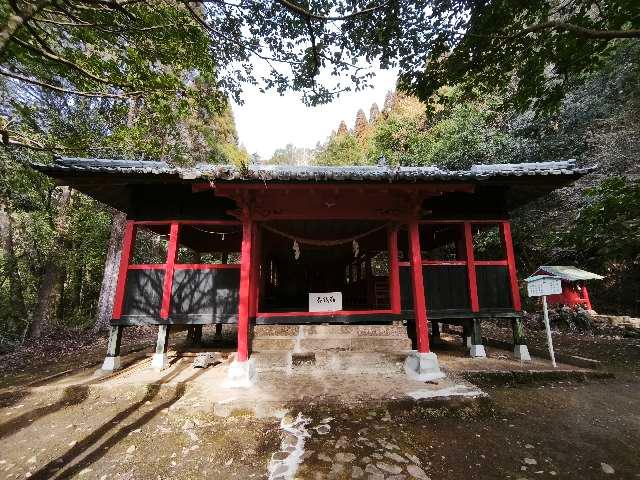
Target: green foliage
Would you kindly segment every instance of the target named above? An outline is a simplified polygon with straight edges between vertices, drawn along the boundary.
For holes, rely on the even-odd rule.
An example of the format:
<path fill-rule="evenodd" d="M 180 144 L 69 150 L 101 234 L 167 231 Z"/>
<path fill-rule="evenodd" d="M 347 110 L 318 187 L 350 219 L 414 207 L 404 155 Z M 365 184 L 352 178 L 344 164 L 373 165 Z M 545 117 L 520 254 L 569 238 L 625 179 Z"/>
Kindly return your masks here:
<path fill-rule="evenodd" d="M 585 191 L 587 198 L 587 203 L 578 216 L 574 227 L 569 234 L 569 238 L 581 254 L 587 258 L 606 258 L 612 261 L 627 261 L 640 260 L 640 180 L 633 181 L 620 177 L 611 177 L 604 180 L 596 186 Z"/>
<path fill-rule="evenodd" d="M 412 97 L 396 93 L 394 102 L 376 121 L 367 125 L 360 124 L 358 132 L 334 135 L 326 143 L 315 159 L 315 163 L 331 165 L 375 164 L 382 155 L 390 164 L 403 166 L 434 165 L 449 169 L 467 169 L 473 164 L 503 162 L 510 159 L 509 152 L 515 139 L 500 128 L 491 105 L 487 103 L 461 103 L 430 118 L 427 114 L 426 105 Z"/>
<path fill-rule="evenodd" d="M 363 149 L 355 135 L 349 133 L 344 134 L 338 134 L 331 137 L 324 149 L 315 156 L 314 163 L 321 165 L 332 165 L 336 166 L 345 165 L 363 165 L 368 163 Z"/>
<path fill-rule="evenodd" d="M 63 277 L 63 288 L 55 315 L 56 321 L 68 325 L 88 325 L 92 323 L 101 283 L 106 251 L 106 244 L 111 228 L 111 213 L 92 199 L 76 192 L 72 196 L 71 204 L 64 214 L 56 201 L 59 192 L 50 180 L 18 162 L 14 156 L 5 154 L 0 155 L 0 185 L 4 188 L 0 196 L 11 217 L 13 253 L 0 248 L 0 270 L 4 273 L 9 252 L 17 258 L 17 278 L 7 278 L 4 274 L 0 287 L 0 344 L 23 336 L 38 301 L 38 291 L 47 262 L 52 259 L 56 262 L 56 268 Z M 27 318 L 17 316 L 10 295 L 10 281 L 18 281 L 25 303 Z M 65 251 L 60 251 L 61 244 Z"/>
<path fill-rule="evenodd" d="M 635 43 L 640 35 L 640 3 L 634 0 L 619 0 L 595 3 L 590 1 L 566 2 L 551 2 L 544 0 L 523 2 L 500 1 L 488 2 L 430 2 L 430 14 L 421 19 L 421 27 L 418 32 L 432 32 L 423 36 L 419 53 L 408 58 L 401 71 L 400 88 L 427 100 L 435 100 L 442 86 L 457 85 L 465 99 L 483 98 L 486 94 L 498 94 L 510 108 L 520 112 L 531 110 L 541 113 L 548 113 L 557 109 L 565 95 L 574 89 L 584 76 L 600 70 L 604 58 L 613 50 L 626 43 L 623 37 L 633 37 Z M 409 34 L 403 41 L 407 49 L 414 36 Z"/>

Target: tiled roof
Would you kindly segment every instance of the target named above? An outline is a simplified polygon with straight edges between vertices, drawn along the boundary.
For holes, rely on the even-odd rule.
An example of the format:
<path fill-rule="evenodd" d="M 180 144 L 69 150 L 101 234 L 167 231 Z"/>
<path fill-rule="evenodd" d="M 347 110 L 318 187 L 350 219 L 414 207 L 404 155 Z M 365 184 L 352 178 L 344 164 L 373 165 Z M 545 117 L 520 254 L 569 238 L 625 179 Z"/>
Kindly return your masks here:
<path fill-rule="evenodd" d="M 514 164 L 475 165 L 468 170 L 447 170 L 432 166 L 424 167 L 362 166 L 290 166 L 250 165 L 246 170 L 230 165 L 198 164 L 192 167 L 177 167 L 165 162 L 59 157 L 51 164 L 33 164 L 34 168 L 55 177 L 61 175 L 91 173 L 99 174 L 146 175 L 165 175 L 174 176 L 186 180 L 204 179 L 209 180 L 255 181 L 289 181 L 294 182 L 321 181 L 376 181 L 401 182 L 462 180 L 485 179 L 497 177 L 540 176 L 546 175 L 563 176 L 579 176 L 593 170 L 593 167 L 581 168 L 576 166 L 575 160 Z"/>

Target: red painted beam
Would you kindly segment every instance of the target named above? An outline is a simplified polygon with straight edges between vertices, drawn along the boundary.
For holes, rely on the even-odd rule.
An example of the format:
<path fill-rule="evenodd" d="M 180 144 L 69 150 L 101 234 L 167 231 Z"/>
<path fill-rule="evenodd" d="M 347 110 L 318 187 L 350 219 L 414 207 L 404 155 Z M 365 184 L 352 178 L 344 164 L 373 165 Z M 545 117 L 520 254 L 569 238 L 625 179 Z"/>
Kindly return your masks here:
<path fill-rule="evenodd" d="M 129 270 L 156 270 L 163 269 L 167 266 L 164 264 L 130 264 L 128 267 Z"/>
<path fill-rule="evenodd" d="M 473 244 L 473 239 L 472 226 L 470 222 L 465 222 L 464 225 L 465 251 L 467 266 L 468 285 L 470 298 L 470 303 L 472 312 L 479 312 L 479 302 L 477 285 L 476 266 Z"/>
<path fill-rule="evenodd" d="M 508 268 L 508 260 L 477 260 L 474 262 L 476 266 L 507 266 Z"/>
<path fill-rule="evenodd" d="M 137 225 L 167 225 L 175 223 L 181 225 L 237 225 L 237 226 L 241 225 L 241 222 L 234 220 L 179 220 L 165 219 L 167 220 L 141 221 L 135 221 L 134 223 Z"/>
<path fill-rule="evenodd" d="M 242 265 L 238 264 L 175 264 L 174 267 L 175 270 L 203 270 L 226 269 L 240 269 Z"/>
<path fill-rule="evenodd" d="M 328 312 L 310 312 L 306 311 L 302 312 L 258 312 L 256 317 L 263 317 L 267 318 L 272 317 L 293 317 L 297 316 L 326 317 L 350 315 L 361 315 L 384 314 L 390 314 L 397 313 L 387 309 L 388 310 L 344 310 Z"/>
<path fill-rule="evenodd" d="M 250 306 L 251 284 L 252 233 L 253 229 L 253 223 L 248 211 L 245 210 L 243 214 L 243 228 L 241 252 L 240 285 L 239 298 L 237 344 L 238 342 L 236 360 L 240 362 L 247 361 L 249 357 L 249 324 Z"/>
<path fill-rule="evenodd" d="M 412 275 L 412 288 L 414 304 L 416 330 L 418 353 L 429 353 L 428 323 L 426 302 L 422 269 L 422 263 L 418 221 L 413 220 L 409 224 L 409 241 Z"/>
<path fill-rule="evenodd" d="M 500 232 L 504 248 L 506 253 L 508 265 L 508 270 L 510 282 L 512 303 L 514 310 L 519 311 L 521 310 L 521 301 L 517 277 L 517 271 L 511 233 L 510 224 L 508 221 L 500 222 Z"/>
<path fill-rule="evenodd" d="M 135 239 L 136 227 L 134 221 L 127 221 L 124 233 L 119 269 L 112 316 L 113 319 L 119 319 L 121 318 L 124 301 L 126 281 L 129 263 L 132 252 Z"/>
<path fill-rule="evenodd" d="M 160 317 L 165 320 L 169 317 L 171 302 L 172 289 L 174 273 L 174 268 L 177 256 L 178 247 L 179 225 L 178 223 L 172 223 L 170 227 L 168 249 L 163 286 L 163 292 L 160 313 Z"/>
<path fill-rule="evenodd" d="M 465 260 L 423 260 L 422 263 L 423 265 L 438 266 L 456 266 L 456 265 L 460 266 L 467 265 L 468 262 Z"/>
<path fill-rule="evenodd" d="M 441 219 L 429 219 L 427 220 L 421 220 L 417 223 L 422 224 L 462 224 L 466 222 L 473 224 L 499 224 L 505 221 L 504 219 Z"/>
<path fill-rule="evenodd" d="M 236 193 L 249 190 L 260 190 L 264 191 L 275 190 L 283 190 L 294 191 L 298 190 L 309 191 L 315 190 L 316 191 L 328 190 L 342 193 L 346 191 L 360 192 L 364 192 L 372 190 L 377 192 L 383 189 L 390 191 L 416 191 L 439 192 L 447 192 L 460 191 L 472 193 L 475 189 L 474 185 L 469 183 L 418 184 L 414 183 L 383 183 L 352 184 L 346 183 L 317 183 L 313 182 L 305 183 L 271 183 L 257 182 L 255 183 L 216 183 L 215 188 L 216 192 L 225 193 L 229 192 Z M 205 188 L 203 183 L 203 186 L 198 188 Z"/>
<path fill-rule="evenodd" d="M 397 314 L 401 313 L 400 275 L 399 272 L 398 249 L 398 230 L 397 226 L 393 226 L 388 229 L 388 243 L 389 265 L 389 279 L 390 307 L 392 312 Z"/>

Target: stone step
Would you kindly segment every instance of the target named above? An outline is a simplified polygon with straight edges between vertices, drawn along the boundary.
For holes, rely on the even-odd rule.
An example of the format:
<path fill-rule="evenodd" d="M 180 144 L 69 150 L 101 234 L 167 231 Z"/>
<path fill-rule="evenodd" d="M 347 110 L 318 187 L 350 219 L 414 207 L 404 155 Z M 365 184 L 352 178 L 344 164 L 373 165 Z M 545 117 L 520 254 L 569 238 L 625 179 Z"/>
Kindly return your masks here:
<path fill-rule="evenodd" d="M 305 337 L 299 338 L 282 336 L 254 337 L 252 341 L 252 350 L 258 352 L 269 351 L 321 352 L 326 351 L 378 352 L 399 352 L 411 350 L 411 341 L 407 336 L 401 337 L 369 336 L 352 336 L 345 335 L 327 337 L 321 336 Z"/>
<path fill-rule="evenodd" d="M 339 351 L 341 352 L 320 352 L 299 354 L 288 352 L 254 352 L 251 357 L 255 359 L 257 372 L 279 371 L 293 374 L 297 373 L 330 372 L 357 373 L 402 373 L 404 369 L 404 361 L 407 354 L 399 352 L 395 353 L 351 352 Z"/>
<path fill-rule="evenodd" d="M 269 337 L 273 336 L 280 337 L 334 336 L 334 335 L 343 336 L 377 336 L 400 337 L 407 337 L 407 332 L 406 327 L 402 325 L 318 325 L 257 325 L 253 326 L 253 337 Z"/>

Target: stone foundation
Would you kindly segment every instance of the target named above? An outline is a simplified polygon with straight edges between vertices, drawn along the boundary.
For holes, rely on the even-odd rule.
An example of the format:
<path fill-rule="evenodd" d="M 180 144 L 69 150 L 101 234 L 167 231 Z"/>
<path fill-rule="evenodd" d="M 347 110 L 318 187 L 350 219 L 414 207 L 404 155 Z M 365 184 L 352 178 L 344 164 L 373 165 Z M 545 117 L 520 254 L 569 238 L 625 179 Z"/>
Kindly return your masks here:
<path fill-rule="evenodd" d="M 411 341 L 407 334 L 406 327 L 399 325 L 257 325 L 253 327 L 252 352 L 262 352 L 285 351 L 296 353 L 325 352 L 329 351 L 360 352 L 401 352 L 411 350 Z"/>

